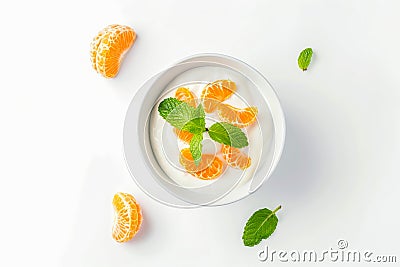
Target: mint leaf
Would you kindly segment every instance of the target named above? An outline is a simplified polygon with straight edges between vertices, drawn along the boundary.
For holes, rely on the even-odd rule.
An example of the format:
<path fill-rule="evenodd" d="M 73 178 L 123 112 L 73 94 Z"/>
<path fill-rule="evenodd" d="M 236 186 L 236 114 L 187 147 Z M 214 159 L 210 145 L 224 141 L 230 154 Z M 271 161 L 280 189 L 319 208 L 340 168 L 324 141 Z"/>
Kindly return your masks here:
<path fill-rule="evenodd" d="M 205 131 L 205 127 L 204 118 L 194 118 L 187 122 L 182 128 L 182 130 L 188 131 L 194 134 L 199 134 L 204 132 Z"/>
<path fill-rule="evenodd" d="M 246 135 L 243 133 L 241 129 L 231 124 L 224 122 L 220 122 L 212 125 L 208 130 L 210 138 L 217 142 L 234 147 L 239 148 L 240 148 L 244 147 L 248 145 L 248 141 Z"/>
<path fill-rule="evenodd" d="M 204 120 L 205 116 L 205 112 L 203 107 L 200 103 L 195 110 L 194 112 L 194 116 L 197 118 L 203 118 Z M 204 125 L 205 127 L 205 123 L 204 121 Z"/>
<path fill-rule="evenodd" d="M 245 246 L 251 246 L 251 247 L 260 243 L 262 239 L 268 238 L 275 230 L 278 222 L 278 217 L 274 214 L 282 207 L 280 206 L 273 211 L 266 208 L 257 211 L 250 217 L 245 226 L 242 238 Z"/>
<path fill-rule="evenodd" d="M 193 112 L 192 116 L 193 118 L 185 124 L 182 130 L 185 130 L 190 132 L 194 134 L 199 134 L 204 132 L 205 130 L 205 113 L 202 105 L 200 104 Z"/>
<path fill-rule="evenodd" d="M 202 150 L 202 146 L 203 134 L 201 133 L 199 134 L 195 134 L 191 140 L 190 143 L 190 151 L 194 160 L 196 166 L 198 166 L 201 160 Z"/>
<path fill-rule="evenodd" d="M 307 70 L 308 67 L 311 61 L 313 53 L 313 50 L 310 48 L 305 48 L 300 54 L 298 58 L 298 65 L 303 71 Z"/>
<path fill-rule="evenodd" d="M 190 151 L 194 160 L 196 166 L 198 166 L 201 160 L 203 134 L 206 130 L 205 125 L 205 113 L 202 105 L 200 104 L 196 109 L 186 103 L 175 98 L 170 97 L 165 99 L 159 104 L 158 109 L 160 115 L 168 122 L 173 126 L 181 130 L 189 131 L 194 134 L 190 142 Z"/>
<path fill-rule="evenodd" d="M 159 104 L 158 109 L 160 115 L 165 119 L 167 118 L 171 111 L 172 111 L 183 102 L 178 100 L 178 99 L 170 97 L 165 99 Z"/>
<path fill-rule="evenodd" d="M 183 129 L 186 124 L 189 124 L 188 129 L 187 130 L 193 133 L 193 130 L 195 134 L 200 131 L 195 129 L 199 128 L 200 129 L 202 125 L 200 117 L 198 121 L 194 120 L 199 112 L 194 108 L 186 103 L 182 101 L 180 101 L 175 98 L 166 98 L 159 104 L 158 109 L 160 115 L 168 122 L 173 126 L 181 130 Z M 199 127 L 193 128 L 197 124 L 195 123 L 199 123 Z M 193 127 L 189 127 L 190 125 Z"/>

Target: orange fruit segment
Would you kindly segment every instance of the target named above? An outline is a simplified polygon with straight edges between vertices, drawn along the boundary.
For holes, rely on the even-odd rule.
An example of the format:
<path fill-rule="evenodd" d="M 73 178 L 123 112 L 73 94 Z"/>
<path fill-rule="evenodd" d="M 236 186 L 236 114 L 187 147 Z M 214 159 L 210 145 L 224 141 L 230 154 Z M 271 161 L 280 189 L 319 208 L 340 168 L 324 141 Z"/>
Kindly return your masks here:
<path fill-rule="evenodd" d="M 230 105 L 221 103 L 218 107 L 218 114 L 222 121 L 228 122 L 234 125 L 241 128 L 246 127 L 250 125 L 255 122 L 258 111 L 257 107 L 249 107 L 241 109 L 239 108 L 234 107 Z"/>
<path fill-rule="evenodd" d="M 191 106 L 195 108 L 196 108 L 196 98 L 195 96 L 188 88 L 184 87 L 179 87 L 175 93 L 175 98 L 181 101 L 185 102 Z"/>
<path fill-rule="evenodd" d="M 201 98 L 204 108 L 205 112 L 210 113 L 214 112 L 220 102 L 222 102 L 229 98 L 236 90 L 236 85 L 233 81 L 227 80 L 218 80 L 213 82 L 206 85 L 202 91 Z"/>
<path fill-rule="evenodd" d="M 186 103 L 195 108 L 196 108 L 196 99 L 195 95 L 187 88 L 185 87 L 181 87 L 176 90 L 175 94 L 175 98 Z M 181 130 L 174 128 L 174 132 L 178 137 L 180 139 L 185 142 L 189 144 L 193 136 L 193 134 L 187 131 Z"/>
<path fill-rule="evenodd" d="M 136 34 L 132 28 L 122 25 L 114 24 L 108 26 L 98 33 L 98 35 L 92 40 L 90 53 L 92 66 L 97 72 L 107 78 L 113 78 L 118 74 L 122 60 L 125 54 L 133 44 L 136 38 Z"/>
<path fill-rule="evenodd" d="M 189 144 L 192 138 L 193 138 L 193 134 L 189 132 L 184 130 L 180 130 L 177 128 L 173 128 L 174 133 L 178 136 L 178 138 L 188 144 Z"/>
<path fill-rule="evenodd" d="M 196 108 L 196 100 L 195 96 L 188 88 L 184 87 L 181 87 L 176 90 L 175 94 L 175 98 L 186 103 L 195 108 Z M 178 136 L 178 138 L 185 142 L 189 144 L 193 136 L 193 134 L 187 131 L 181 130 L 180 130 L 176 128 L 173 129 L 174 133 Z"/>
<path fill-rule="evenodd" d="M 112 231 L 112 237 L 118 242 L 125 242 L 130 240 L 133 238 L 140 228 L 142 220 L 142 216 L 140 207 L 132 195 L 125 193 L 120 192 L 115 194 L 112 202 L 114 209 L 115 214 L 113 226 Z"/>
<path fill-rule="evenodd" d="M 223 155 L 223 157 L 229 166 L 243 170 L 248 168 L 251 164 L 251 158 L 239 149 L 237 148 L 231 147 L 227 145 L 222 145 L 221 151 Z"/>
<path fill-rule="evenodd" d="M 214 155 L 210 154 L 202 154 L 202 157 L 200 163 L 196 166 L 189 148 L 185 148 L 181 150 L 180 159 L 179 159 L 182 166 L 184 166 L 186 170 L 187 171 L 191 173 L 202 171 L 210 166 L 215 157 Z"/>
<path fill-rule="evenodd" d="M 97 50 L 103 38 L 107 31 L 109 31 L 113 25 L 109 25 L 98 33 L 96 37 L 94 37 L 91 43 L 90 57 L 91 57 L 92 66 L 97 72 L 96 58 L 97 54 Z"/>
<path fill-rule="evenodd" d="M 187 172 L 196 177 L 203 180 L 210 180 L 218 178 L 222 174 L 224 165 L 221 159 L 214 155 L 210 154 L 203 154 L 199 165 L 197 167 L 195 164 L 189 148 L 186 148 L 182 150 L 181 149 L 180 162 L 185 168 Z"/>

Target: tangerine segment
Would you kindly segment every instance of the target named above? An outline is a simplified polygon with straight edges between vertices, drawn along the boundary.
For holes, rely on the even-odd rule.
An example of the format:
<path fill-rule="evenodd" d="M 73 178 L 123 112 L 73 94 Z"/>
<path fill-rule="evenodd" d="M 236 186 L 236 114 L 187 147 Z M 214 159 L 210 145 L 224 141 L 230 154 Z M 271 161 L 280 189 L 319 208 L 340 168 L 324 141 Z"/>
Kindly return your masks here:
<path fill-rule="evenodd" d="M 252 107 L 242 108 L 244 109 L 237 108 L 227 104 L 223 104 L 221 103 L 218 107 L 218 114 L 219 116 L 223 121 L 228 122 L 240 128 L 242 128 L 250 125 L 255 122 L 258 111 L 257 107 Z"/>
<path fill-rule="evenodd" d="M 120 68 L 121 63 L 124 55 L 129 49 L 133 44 L 136 38 L 136 34 L 133 29 L 127 26 L 114 24 L 109 26 L 104 29 L 93 39 L 91 47 L 91 57 L 92 65 L 95 70 L 102 75 L 107 78 L 112 78 L 116 76 Z"/>
<path fill-rule="evenodd" d="M 227 80 L 218 80 L 213 82 L 206 85 L 202 92 L 201 97 L 203 104 L 205 112 L 210 113 L 214 112 L 220 102 L 222 102 L 229 98 L 236 90 L 236 85 L 233 81 Z"/>
<path fill-rule="evenodd" d="M 222 145 L 221 151 L 223 155 L 223 157 L 229 166 L 233 167 L 234 168 L 238 168 L 243 170 L 248 168 L 251 164 L 251 158 L 239 149 L 237 148 L 231 147 L 227 145 Z"/>
<path fill-rule="evenodd" d="M 184 141 L 184 142 L 189 144 L 192 138 L 193 138 L 193 134 L 189 132 L 184 130 L 180 130 L 177 128 L 173 128 L 174 133 L 177 135 L 180 140 Z"/>
<path fill-rule="evenodd" d="M 184 148 L 186 149 L 181 150 L 180 162 L 190 174 L 200 179 L 205 180 L 210 180 L 218 178 L 223 172 L 224 165 L 221 159 L 214 155 L 210 154 L 203 154 L 199 165 L 197 167 L 195 164 L 189 148 Z"/>
<path fill-rule="evenodd" d="M 195 108 L 196 108 L 196 98 L 195 96 L 188 88 L 184 87 L 179 87 L 175 93 L 175 98 L 181 101 L 185 102 L 191 106 Z"/>
<path fill-rule="evenodd" d="M 187 172 L 192 173 L 198 172 L 204 170 L 209 167 L 212 163 L 215 157 L 215 155 L 209 154 L 202 154 L 202 157 L 200 163 L 196 166 L 189 148 L 185 148 L 181 150 L 180 159 L 179 159 L 182 166 L 184 166 Z"/>
<path fill-rule="evenodd" d="M 98 33 L 98 35 L 92 40 L 91 45 L 90 55 L 91 57 L 92 67 L 97 71 L 96 61 L 97 51 L 98 48 L 102 40 L 102 39 L 106 33 L 107 32 L 110 30 L 113 25 L 109 25 Z"/>
<path fill-rule="evenodd" d="M 142 216 L 140 207 L 132 195 L 125 193 L 119 193 L 121 192 L 115 194 L 112 203 L 114 208 L 115 214 L 113 226 L 112 231 L 112 237 L 118 242 L 125 242 L 131 240 L 140 228 L 142 220 Z"/>

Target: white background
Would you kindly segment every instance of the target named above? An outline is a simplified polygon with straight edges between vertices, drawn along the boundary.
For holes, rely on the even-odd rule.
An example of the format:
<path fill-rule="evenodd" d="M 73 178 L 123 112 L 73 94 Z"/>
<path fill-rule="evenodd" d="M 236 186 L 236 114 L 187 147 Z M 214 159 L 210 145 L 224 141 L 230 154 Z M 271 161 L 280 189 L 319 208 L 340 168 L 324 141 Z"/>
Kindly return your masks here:
<path fill-rule="evenodd" d="M 400 33 L 399 1 L 220 1 L 213 0 L 191 1 L 51 1 L 3 1 L 0 10 L 1 33 L 0 82 L 0 179 L 0 222 L 0 266 L 189 266 L 265 266 L 269 263 L 257 260 L 258 251 L 268 244 L 270 249 L 312 249 L 319 251 L 337 247 L 337 239 L 347 239 L 350 249 L 369 250 L 377 254 L 396 255 L 400 262 L 398 246 L 400 218 L 399 214 L 400 106 Z M 124 163 L 122 148 L 122 130 L 125 112 L 136 91 L 145 80 L 181 58 L 200 52 L 219 52 L 242 59 L 262 72 L 274 86 L 280 98 L 287 120 L 287 140 L 282 158 L 274 174 L 260 190 L 243 201 L 223 207 L 182 210 L 161 205 L 142 193 L 133 182 Z M 127 55 L 117 79 L 107 80 L 95 73 L 89 59 L 89 44 L 100 29 L 113 22 L 132 26 L 138 34 L 137 42 Z M 118 244 L 111 238 L 112 212 L 111 200 L 116 191 L 128 192 L 134 195 L 143 208 L 144 223 L 141 232 L 130 243 Z M 242 229 L 248 217 L 256 210 L 263 207 L 275 208 L 279 203 L 284 208 L 278 213 L 279 225 L 272 237 L 253 248 L 244 247 L 241 240 Z M 304 73 L 297 68 L 297 54 L 305 47 L 313 47 L 315 55 L 308 71 Z"/>

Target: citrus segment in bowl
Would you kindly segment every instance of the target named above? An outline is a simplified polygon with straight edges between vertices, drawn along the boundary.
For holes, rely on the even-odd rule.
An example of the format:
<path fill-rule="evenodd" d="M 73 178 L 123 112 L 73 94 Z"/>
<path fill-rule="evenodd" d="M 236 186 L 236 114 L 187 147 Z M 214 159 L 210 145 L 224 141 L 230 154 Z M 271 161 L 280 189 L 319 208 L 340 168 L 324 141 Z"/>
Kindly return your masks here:
<path fill-rule="evenodd" d="M 248 168 L 251 164 L 251 158 L 239 149 L 226 145 L 222 145 L 221 151 L 224 159 L 230 167 L 241 169 L 243 170 Z"/>
<path fill-rule="evenodd" d="M 188 144 L 189 144 L 192 138 L 193 138 L 193 134 L 189 132 L 184 130 L 180 130 L 177 128 L 173 128 L 174 133 L 176 134 L 179 139 Z"/>
<path fill-rule="evenodd" d="M 196 108 L 196 98 L 195 96 L 188 88 L 184 87 L 180 87 L 176 90 L 175 94 L 175 98 L 186 103 L 191 106 L 195 108 Z M 193 134 L 187 131 L 183 130 L 179 130 L 178 128 L 174 128 L 173 130 L 180 140 L 184 141 L 185 143 L 189 143 L 193 136 Z"/>
<path fill-rule="evenodd" d="M 196 166 L 189 148 L 181 149 L 180 162 L 187 172 L 196 177 L 203 180 L 210 180 L 218 178 L 222 174 L 224 167 L 222 160 L 216 156 L 212 154 L 203 154 L 200 161 L 199 165 Z"/>
<path fill-rule="evenodd" d="M 181 101 L 185 102 L 191 106 L 196 108 L 196 98 L 195 96 L 188 88 L 184 87 L 179 87 L 175 93 L 175 98 Z"/>
<path fill-rule="evenodd" d="M 206 85 L 202 91 L 201 96 L 201 100 L 202 100 L 205 112 L 210 113 L 214 112 L 220 102 L 222 102 L 229 98 L 236 90 L 236 85 L 233 81 L 227 80 L 218 80 L 213 82 Z"/>
<path fill-rule="evenodd" d="M 108 26 L 98 33 L 98 34 L 93 40 L 91 44 L 91 53 L 90 51 L 92 66 L 96 71 L 102 75 L 107 78 L 113 78 L 118 74 L 122 60 L 125 54 L 133 44 L 136 38 L 136 34 L 133 29 L 128 26 L 114 24 Z"/>
<path fill-rule="evenodd" d="M 240 128 L 246 127 L 250 125 L 255 122 L 258 111 L 257 107 L 250 107 L 242 108 L 244 109 L 234 107 L 228 104 L 221 103 L 217 108 L 219 117 L 224 121 L 232 124 Z"/>
<path fill-rule="evenodd" d="M 193 159 L 191 152 L 189 148 L 185 148 L 180 151 L 179 163 L 180 162 L 182 166 L 184 166 L 187 172 L 191 173 L 198 172 L 204 170 L 210 166 L 216 156 L 211 154 L 204 154 L 202 155 L 200 163 L 196 165 Z"/>
<path fill-rule="evenodd" d="M 114 209 L 115 214 L 113 226 L 112 231 L 112 237 L 118 242 L 127 242 L 133 238 L 140 228 L 142 220 L 142 216 L 140 207 L 133 196 L 129 194 L 120 192 L 115 194 L 112 202 Z"/>

